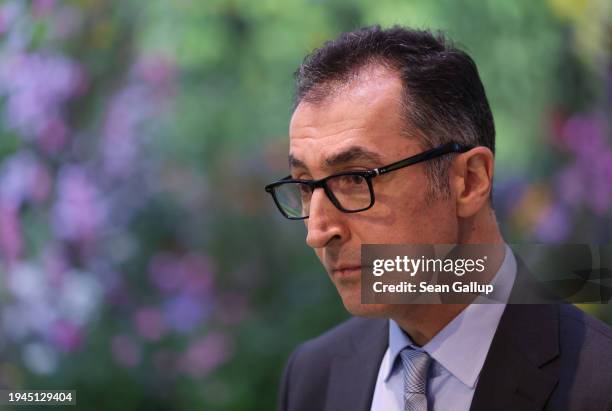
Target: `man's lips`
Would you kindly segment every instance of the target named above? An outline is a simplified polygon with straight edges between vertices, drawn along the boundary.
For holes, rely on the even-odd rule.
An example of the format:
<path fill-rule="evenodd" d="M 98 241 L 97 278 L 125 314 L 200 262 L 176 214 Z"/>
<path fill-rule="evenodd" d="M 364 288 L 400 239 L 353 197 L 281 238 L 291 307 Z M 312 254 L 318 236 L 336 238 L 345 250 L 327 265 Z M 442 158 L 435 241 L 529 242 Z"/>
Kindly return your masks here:
<path fill-rule="evenodd" d="M 332 269 L 332 274 L 340 277 L 349 276 L 362 273 L 361 272 L 361 265 L 343 265 L 345 266 L 340 266 Z"/>

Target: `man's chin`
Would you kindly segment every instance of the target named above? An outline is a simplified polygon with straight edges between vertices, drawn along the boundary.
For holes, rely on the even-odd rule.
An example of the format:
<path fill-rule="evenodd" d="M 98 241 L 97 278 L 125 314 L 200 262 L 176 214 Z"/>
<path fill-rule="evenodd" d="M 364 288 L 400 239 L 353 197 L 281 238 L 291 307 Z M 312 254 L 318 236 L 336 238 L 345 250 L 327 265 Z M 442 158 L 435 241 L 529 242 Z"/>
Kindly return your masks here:
<path fill-rule="evenodd" d="M 345 307 L 348 312 L 355 316 L 373 318 L 389 318 L 391 313 L 392 306 L 385 304 L 362 304 L 360 299 L 343 299 L 343 303 Z"/>
<path fill-rule="evenodd" d="M 350 283 L 346 282 L 344 283 L 335 284 L 338 292 L 347 311 L 351 314 L 355 316 L 375 318 L 389 318 L 389 317 L 394 305 L 384 304 L 361 304 L 361 288 L 359 283 Z"/>

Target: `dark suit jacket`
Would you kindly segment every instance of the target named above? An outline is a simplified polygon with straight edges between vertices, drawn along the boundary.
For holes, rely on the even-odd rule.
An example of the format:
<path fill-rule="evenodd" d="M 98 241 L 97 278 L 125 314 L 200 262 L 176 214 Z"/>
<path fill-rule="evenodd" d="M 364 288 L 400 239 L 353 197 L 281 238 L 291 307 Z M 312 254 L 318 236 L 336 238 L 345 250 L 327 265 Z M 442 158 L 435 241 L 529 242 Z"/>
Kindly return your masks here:
<path fill-rule="evenodd" d="M 569 304 L 508 304 L 502 316 L 478 380 L 470 410 L 612 410 L 612 329 Z M 281 384 L 279 395 L 279 409 L 283 411 L 365 411 L 370 410 L 379 367 L 388 345 L 388 320 L 359 318 L 355 317 L 322 335 L 299 346 L 289 358 Z M 510 300 L 516 295 L 514 287 Z"/>

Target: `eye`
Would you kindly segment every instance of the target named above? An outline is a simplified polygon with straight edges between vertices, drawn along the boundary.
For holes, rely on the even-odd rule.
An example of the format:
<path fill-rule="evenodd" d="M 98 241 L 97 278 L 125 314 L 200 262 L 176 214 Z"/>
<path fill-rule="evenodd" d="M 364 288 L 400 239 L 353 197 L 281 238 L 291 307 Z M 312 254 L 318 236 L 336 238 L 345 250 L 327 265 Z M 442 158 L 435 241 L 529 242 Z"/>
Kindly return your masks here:
<path fill-rule="evenodd" d="M 365 179 L 362 176 L 358 175 L 345 175 L 347 176 L 342 176 L 342 181 L 341 179 L 342 184 L 347 185 L 360 185 L 364 183 L 365 183 Z"/>
<path fill-rule="evenodd" d="M 359 175 L 343 175 L 338 177 L 333 181 L 332 186 L 336 189 L 344 191 L 362 191 L 367 184 L 365 178 Z"/>
<path fill-rule="evenodd" d="M 310 194 L 312 191 L 311 187 L 308 185 L 304 184 L 300 184 L 298 185 L 300 193 L 304 195 L 305 194 Z"/>

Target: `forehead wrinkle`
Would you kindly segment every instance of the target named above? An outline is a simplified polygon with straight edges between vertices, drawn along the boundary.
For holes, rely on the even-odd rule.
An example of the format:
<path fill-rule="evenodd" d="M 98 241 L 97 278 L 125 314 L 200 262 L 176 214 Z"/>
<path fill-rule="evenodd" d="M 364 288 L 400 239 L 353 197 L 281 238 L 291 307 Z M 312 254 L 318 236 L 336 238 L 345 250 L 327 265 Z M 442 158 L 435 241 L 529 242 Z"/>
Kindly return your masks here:
<path fill-rule="evenodd" d="M 303 161 L 295 157 L 290 153 L 288 157 L 289 168 L 302 168 L 308 170 L 308 168 Z"/>
<path fill-rule="evenodd" d="M 363 160 L 381 163 L 381 156 L 377 153 L 369 150 L 363 147 L 357 146 L 352 146 L 336 154 L 334 154 L 326 158 L 325 161 L 326 165 L 330 167 L 346 163 L 357 160 Z"/>
<path fill-rule="evenodd" d="M 378 163 L 382 163 L 382 158 L 380 154 L 360 146 L 352 146 L 335 154 L 333 154 L 325 158 L 324 162 L 327 167 L 332 167 L 358 160 L 363 160 Z M 289 154 L 289 168 L 302 168 L 308 170 L 308 168 L 304 162 L 293 155 L 294 154 Z"/>

